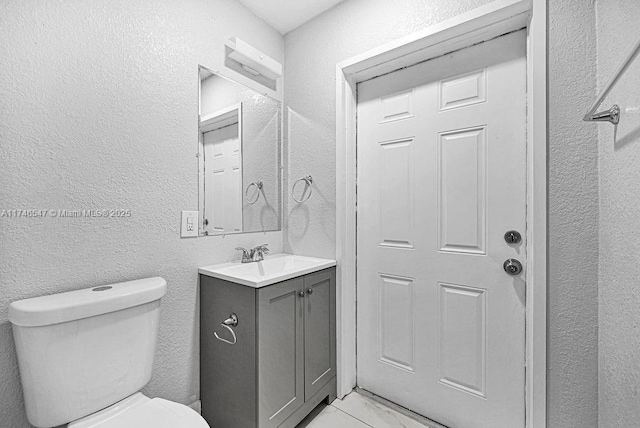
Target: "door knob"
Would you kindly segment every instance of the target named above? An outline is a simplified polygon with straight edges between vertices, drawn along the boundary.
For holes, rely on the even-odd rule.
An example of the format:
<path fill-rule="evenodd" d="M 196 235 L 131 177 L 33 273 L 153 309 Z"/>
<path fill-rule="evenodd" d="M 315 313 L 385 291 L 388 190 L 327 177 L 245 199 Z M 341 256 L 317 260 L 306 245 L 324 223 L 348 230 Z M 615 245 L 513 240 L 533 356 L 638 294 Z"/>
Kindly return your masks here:
<path fill-rule="evenodd" d="M 313 289 L 312 288 L 308 288 L 310 289 L 307 289 L 307 294 L 311 295 L 313 293 Z"/>
<path fill-rule="evenodd" d="M 505 272 L 509 274 L 514 276 L 520 274 L 522 271 L 522 264 L 516 259 L 508 259 L 504 262 L 503 267 L 505 271 Z"/>
<path fill-rule="evenodd" d="M 304 291 L 300 291 L 297 293 L 299 297 L 304 297 L 305 293 Z"/>
<path fill-rule="evenodd" d="M 520 242 L 521 240 L 521 235 L 518 231 L 512 230 L 505 232 L 504 238 L 505 240 L 508 244 L 516 244 Z"/>

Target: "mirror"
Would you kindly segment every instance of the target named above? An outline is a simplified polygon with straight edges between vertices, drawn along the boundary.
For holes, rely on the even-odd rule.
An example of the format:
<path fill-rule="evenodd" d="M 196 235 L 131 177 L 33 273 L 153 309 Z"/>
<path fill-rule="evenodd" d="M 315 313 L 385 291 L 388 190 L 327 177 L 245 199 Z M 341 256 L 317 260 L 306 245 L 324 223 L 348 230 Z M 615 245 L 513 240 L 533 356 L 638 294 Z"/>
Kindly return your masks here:
<path fill-rule="evenodd" d="M 200 66 L 199 71 L 200 87 L 198 128 L 199 140 L 199 185 L 200 235 L 213 235 L 280 230 L 281 220 L 281 102 L 265 94 L 261 93 Z"/>

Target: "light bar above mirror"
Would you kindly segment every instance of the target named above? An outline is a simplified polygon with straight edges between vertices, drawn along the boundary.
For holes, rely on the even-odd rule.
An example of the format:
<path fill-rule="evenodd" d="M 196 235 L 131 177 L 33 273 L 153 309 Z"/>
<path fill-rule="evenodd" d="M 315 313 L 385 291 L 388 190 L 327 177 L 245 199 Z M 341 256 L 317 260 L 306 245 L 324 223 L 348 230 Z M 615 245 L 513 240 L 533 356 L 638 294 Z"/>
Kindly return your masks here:
<path fill-rule="evenodd" d="M 282 76 L 282 65 L 278 62 L 237 37 L 233 37 L 225 43 L 229 50 L 227 56 L 240 64 L 244 70 L 254 75 L 261 75 L 271 80 L 276 80 Z"/>

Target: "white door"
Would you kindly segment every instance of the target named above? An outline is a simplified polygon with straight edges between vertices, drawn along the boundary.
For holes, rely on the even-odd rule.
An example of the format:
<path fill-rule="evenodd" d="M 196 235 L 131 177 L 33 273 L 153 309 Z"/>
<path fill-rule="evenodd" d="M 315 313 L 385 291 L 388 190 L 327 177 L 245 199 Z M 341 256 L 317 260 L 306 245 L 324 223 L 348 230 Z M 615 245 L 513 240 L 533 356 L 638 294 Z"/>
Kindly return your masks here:
<path fill-rule="evenodd" d="M 525 376 L 525 275 L 508 275 L 502 267 L 506 259 L 515 258 L 525 265 L 526 171 L 526 84 L 525 31 L 520 31 L 358 84 L 357 291 L 357 385 L 452 428 L 524 428 Z M 508 230 L 519 231 L 523 240 L 516 244 L 506 243 L 504 236 Z"/>
<path fill-rule="evenodd" d="M 205 211 L 208 223 L 205 230 L 212 234 L 235 232 L 242 231 L 242 197 L 241 148 L 237 123 L 225 127 L 204 133 L 203 140 L 205 163 Z"/>

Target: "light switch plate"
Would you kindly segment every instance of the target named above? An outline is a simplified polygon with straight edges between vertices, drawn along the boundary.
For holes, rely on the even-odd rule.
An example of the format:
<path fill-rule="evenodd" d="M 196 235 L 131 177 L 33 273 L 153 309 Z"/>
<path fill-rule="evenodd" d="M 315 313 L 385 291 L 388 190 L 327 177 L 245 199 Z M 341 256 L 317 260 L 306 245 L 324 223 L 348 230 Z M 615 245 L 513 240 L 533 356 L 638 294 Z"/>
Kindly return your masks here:
<path fill-rule="evenodd" d="M 181 237 L 198 237 L 198 217 L 199 211 L 182 211 L 181 222 Z"/>

